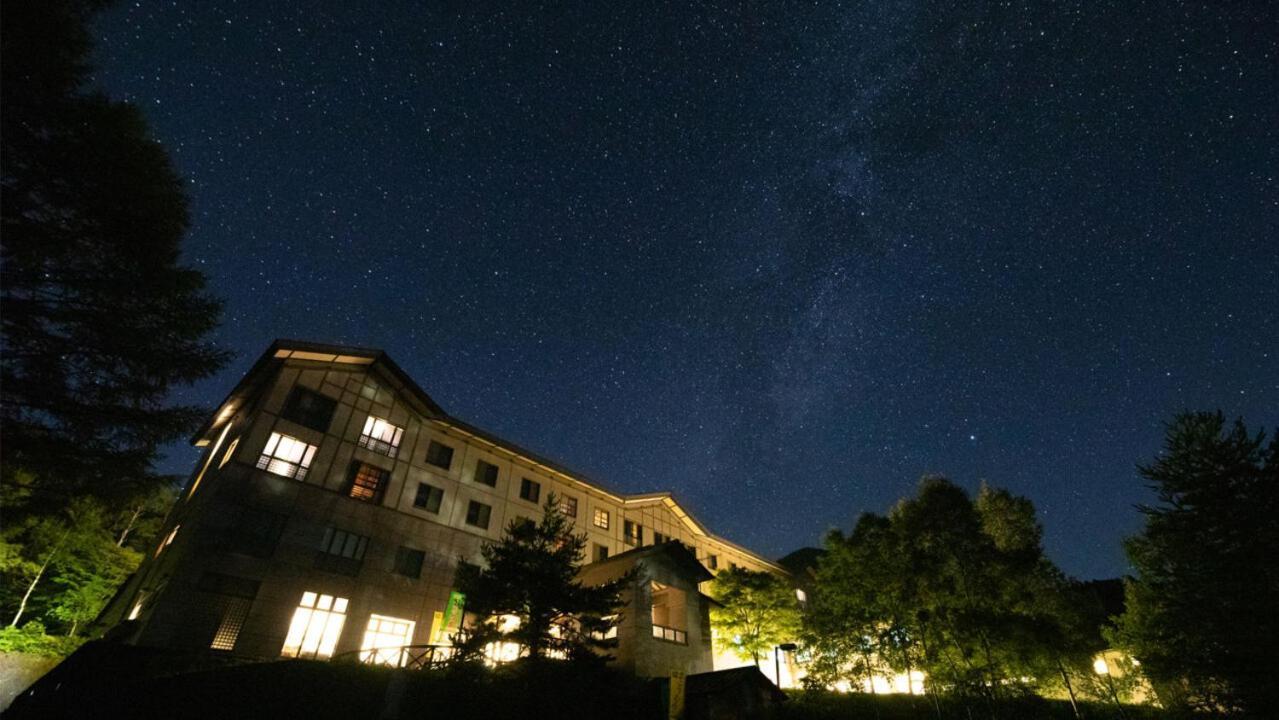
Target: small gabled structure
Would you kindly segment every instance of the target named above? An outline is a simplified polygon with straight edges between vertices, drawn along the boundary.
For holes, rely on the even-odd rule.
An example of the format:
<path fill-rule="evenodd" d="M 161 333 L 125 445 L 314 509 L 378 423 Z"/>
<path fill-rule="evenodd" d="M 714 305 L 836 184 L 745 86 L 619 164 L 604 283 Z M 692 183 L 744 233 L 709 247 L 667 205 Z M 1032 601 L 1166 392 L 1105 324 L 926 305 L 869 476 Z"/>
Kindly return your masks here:
<path fill-rule="evenodd" d="M 622 597 L 626 604 L 616 631 L 618 646 L 611 652 L 615 664 L 642 677 L 669 677 L 673 670 L 691 675 L 712 670 L 713 662 L 709 608 L 714 601 L 698 591 L 698 585 L 713 578 L 688 547 L 676 541 L 635 549 L 583 567 L 577 576 L 585 584 L 598 584 L 619 578 L 634 570 L 636 575 Z"/>

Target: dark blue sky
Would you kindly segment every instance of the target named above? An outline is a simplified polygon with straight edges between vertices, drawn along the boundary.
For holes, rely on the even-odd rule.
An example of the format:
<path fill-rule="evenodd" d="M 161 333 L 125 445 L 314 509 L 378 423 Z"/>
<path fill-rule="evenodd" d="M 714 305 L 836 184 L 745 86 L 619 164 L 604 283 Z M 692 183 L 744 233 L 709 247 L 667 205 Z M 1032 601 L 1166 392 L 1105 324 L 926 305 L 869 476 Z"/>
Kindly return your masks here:
<path fill-rule="evenodd" d="M 385 347 L 447 410 L 626 491 L 673 490 L 718 532 L 769 555 L 780 555 L 911 493 L 921 474 L 938 471 L 973 489 L 982 478 L 1031 497 L 1040 511 L 1050 555 L 1069 573 L 1088 579 L 1126 571 L 1119 540 L 1141 522 L 1133 505 L 1149 498 L 1133 468 L 1159 450 L 1162 422 L 1181 409 L 1218 409 L 1270 428 L 1279 424 L 1279 23 L 1275 3 L 1034 2 L 975 8 L 924 0 L 848 3 L 560 4 L 360 3 L 139 2 L 113 7 L 98 21 L 98 80 L 109 93 L 139 103 L 188 182 L 194 215 L 185 260 L 205 271 L 228 307 L 219 340 L 240 354 L 230 369 L 185 395 L 215 403 L 275 336 Z M 176 447 L 165 468 L 187 473 L 196 455 Z"/>

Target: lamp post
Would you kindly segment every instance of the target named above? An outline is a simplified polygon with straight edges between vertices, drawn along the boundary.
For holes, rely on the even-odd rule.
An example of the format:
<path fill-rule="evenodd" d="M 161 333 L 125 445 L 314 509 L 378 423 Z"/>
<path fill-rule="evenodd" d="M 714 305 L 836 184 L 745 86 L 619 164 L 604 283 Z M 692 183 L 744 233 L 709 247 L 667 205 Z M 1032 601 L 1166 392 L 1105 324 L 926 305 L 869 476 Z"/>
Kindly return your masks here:
<path fill-rule="evenodd" d="M 781 685 L 779 651 L 793 652 L 797 649 L 797 645 L 794 643 L 783 643 L 785 644 L 776 645 L 774 649 L 775 661 L 775 676 L 776 684 L 780 689 Z"/>

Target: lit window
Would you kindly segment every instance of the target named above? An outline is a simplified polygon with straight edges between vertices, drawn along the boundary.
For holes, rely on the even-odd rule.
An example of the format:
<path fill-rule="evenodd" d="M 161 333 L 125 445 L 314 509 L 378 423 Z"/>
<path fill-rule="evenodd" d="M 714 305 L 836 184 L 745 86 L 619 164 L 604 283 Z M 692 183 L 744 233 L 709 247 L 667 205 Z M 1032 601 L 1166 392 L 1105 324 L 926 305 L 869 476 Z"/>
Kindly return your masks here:
<path fill-rule="evenodd" d="M 497 483 L 499 471 L 497 466 L 482 460 L 477 460 L 476 466 L 476 470 L 474 478 L 476 482 L 487 485 L 491 487 L 495 487 Z"/>
<path fill-rule="evenodd" d="M 239 438 L 237 436 L 229 445 L 222 459 L 219 464 L 219 470 L 229 462 L 238 446 Z"/>
<path fill-rule="evenodd" d="M 520 496 L 521 499 L 534 503 L 538 502 L 540 498 L 540 483 L 526 478 L 521 479 Z"/>
<path fill-rule="evenodd" d="M 412 637 L 415 624 L 414 621 L 372 614 L 369 619 L 363 639 L 360 656 L 361 660 L 369 664 L 379 664 L 397 667 L 402 666 L 407 656 L 404 647 L 412 644 Z"/>
<path fill-rule="evenodd" d="M 332 655 L 345 621 L 348 599 L 305 591 L 291 621 L 281 654 L 285 657 L 299 657 L 323 659 Z"/>
<path fill-rule="evenodd" d="M 629 545 L 636 546 L 643 544 L 643 529 L 641 525 L 629 520 L 624 520 L 624 542 Z"/>
<path fill-rule="evenodd" d="M 389 471 L 364 463 L 352 462 L 348 493 L 349 497 L 359 500 L 371 502 L 378 502 L 382 491 L 389 481 Z"/>
<path fill-rule="evenodd" d="M 676 643 L 687 644 L 687 595 L 683 590 L 654 581 L 651 584 L 652 605 L 651 610 L 652 634 L 654 638 Z"/>
<path fill-rule="evenodd" d="M 446 470 L 450 468 L 454 452 L 454 448 L 432 440 L 429 444 L 426 457 L 426 463 Z"/>
<path fill-rule="evenodd" d="M 807 599 L 806 592 L 802 589 L 797 588 L 795 591 L 797 600 L 801 603 L 806 603 Z"/>
<path fill-rule="evenodd" d="M 577 517 L 578 502 L 577 498 L 565 495 L 560 498 L 559 505 L 560 512 L 566 516 L 572 518 Z"/>
<path fill-rule="evenodd" d="M 595 527 L 607 530 L 610 526 L 610 515 L 608 511 L 598 508 L 597 507 L 594 511 L 593 523 Z"/>
<path fill-rule="evenodd" d="M 216 619 L 215 629 L 207 647 L 214 650 L 234 650 L 237 640 L 259 588 L 259 581 L 213 572 L 204 572 L 196 586 L 202 591 L 187 609 L 190 613 Z"/>
<path fill-rule="evenodd" d="M 177 524 L 171 530 L 157 549 L 154 556 L 158 557 L 162 551 L 173 543 L 179 530 L 181 525 Z"/>
<path fill-rule="evenodd" d="M 317 448 L 293 437 L 272 432 L 257 464 L 257 468 L 285 477 L 300 480 L 304 479 Z"/>
<path fill-rule="evenodd" d="M 139 594 L 135 603 L 132 607 L 127 618 L 129 620 L 135 620 L 140 616 L 146 599 L 146 593 L 143 592 Z"/>
<path fill-rule="evenodd" d="M 485 529 L 489 527 L 492 506 L 474 501 L 470 501 L 466 518 L 466 524 Z"/>
<path fill-rule="evenodd" d="M 395 426 L 380 418 L 370 415 L 366 420 L 362 434 L 359 439 L 360 446 L 392 457 L 396 457 L 403 433 L 403 428 Z"/>
<path fill-rule="evenodd" d="M 295 386 L 290 393 L 281 412 L 281 417 L 308 428 L 321 432 L 327 432 L 337 404 L 336 400 L 301 386 Z"/>
<path fill-rule="evenodd" d="M 413 503 L 414 507 L 424 510 L 431 513 L 439 513 L 441 506 L 444 491 L 440 488 L 424 483 L 419 483 Z"/>

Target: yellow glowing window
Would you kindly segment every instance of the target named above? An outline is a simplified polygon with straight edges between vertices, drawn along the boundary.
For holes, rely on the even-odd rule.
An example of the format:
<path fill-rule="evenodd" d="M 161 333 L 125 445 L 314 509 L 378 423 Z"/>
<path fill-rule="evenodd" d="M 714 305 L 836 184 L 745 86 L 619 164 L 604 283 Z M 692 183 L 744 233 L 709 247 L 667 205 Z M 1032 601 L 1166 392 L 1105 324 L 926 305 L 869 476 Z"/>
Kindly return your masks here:
<path fill-rule="evenodd" d="M 300 480 L 304 479 L 317 448 L 293 437 L 272 432 L 256 466 L 271 473 Z"/>
<path fill-rule="evenodd" d="M 332 655 L 343 626 L 349 599 L 309 592 L 304 592 L 292 619 L 281 654 L 286 657 L 301 657 L 323 659 Z"/>
<path fill-rule="evenodd" d="M 390 472 L 365 463 L 357 463 L 352 464 L 350 484 L 348 493 L 349 497 L 359 500 L 374 502 L 378 501 L 382 491 L 389 480 Z"/>
<path fill-rule="evenodd" d="M 409 620 L 374 614 L 370 616 L 361 647 L 361 659 L 367 663 L 389 665 L 398 667 L 404 664 L 406 653 L 403 648 L 411 644 L 415 623 Z"/>
<path fill-rule="evenodd" d="M 603 529 L 608 529 L 610 525 L 610 516 L 608 511 L 597 508 L 594 511 L 593 524 L 597 527 Z"/>
<path fill-rule="evenodd" d="M 395 426 L 380 418 L 370 415 L 366 420 L 359 442 L 360 446 L 392 457 L 396 457 L 403 433 L 403 428 Z"/>
<path fill-rule="evenodd" d="M 177 524 L 171 530 L 157 549 L 154 556 L 158 557 L 164 549 L 173 543 L 179 530 L 181 525 Z"/>

